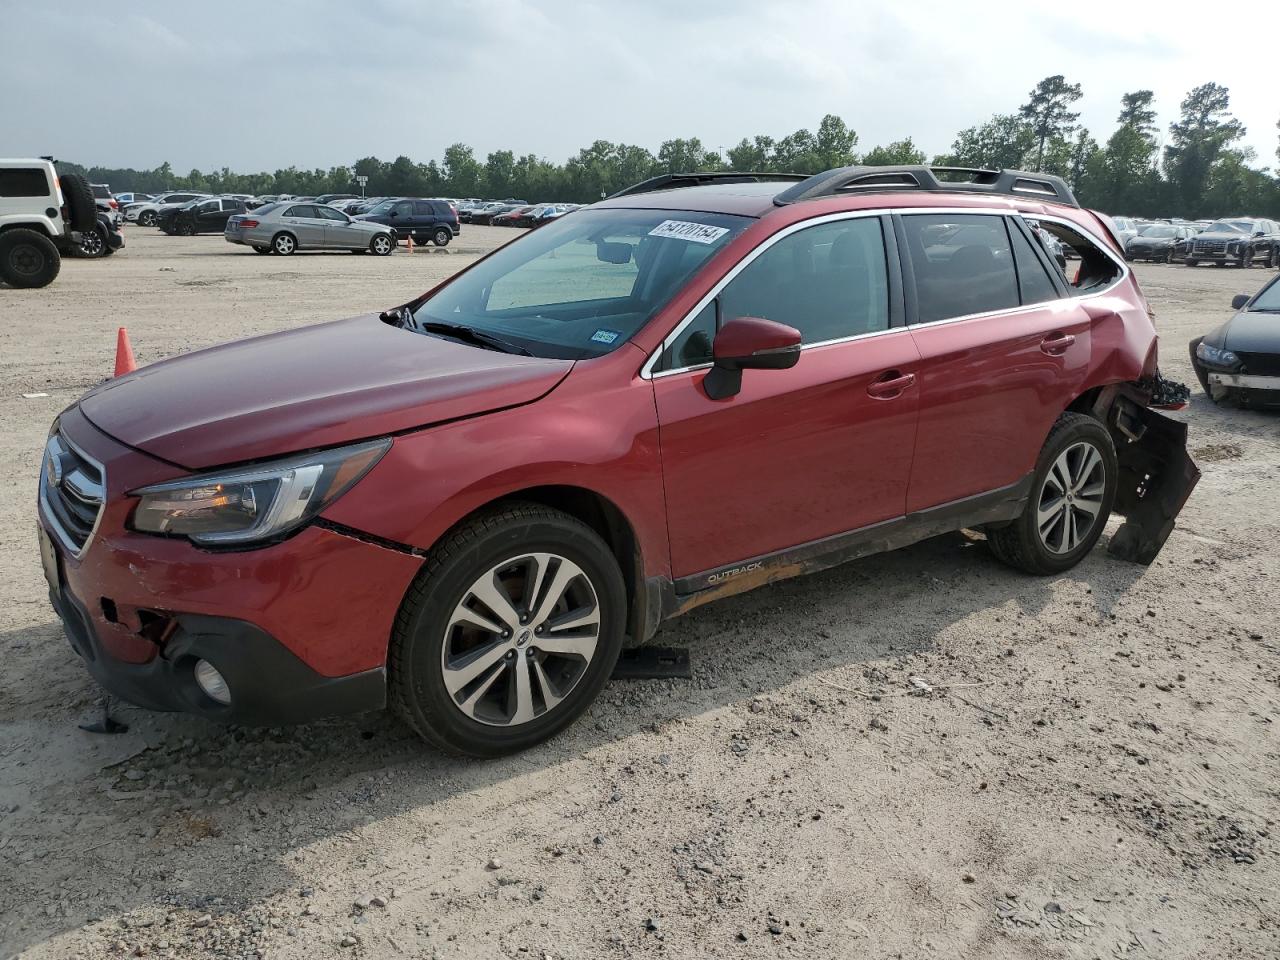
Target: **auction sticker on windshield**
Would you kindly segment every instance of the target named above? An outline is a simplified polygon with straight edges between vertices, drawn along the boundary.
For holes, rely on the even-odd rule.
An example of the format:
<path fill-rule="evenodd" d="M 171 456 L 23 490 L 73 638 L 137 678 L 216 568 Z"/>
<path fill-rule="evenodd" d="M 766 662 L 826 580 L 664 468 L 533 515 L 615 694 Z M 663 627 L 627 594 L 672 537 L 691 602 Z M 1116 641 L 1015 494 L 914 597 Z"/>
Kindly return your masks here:
<path fill-rule="evenodd" d="M 674 238 L 704 244 L 709 244 L 713 243 L 728 232 L 727 228 L 706 225 L 698 223 L 674 220 L 665 220 L 650 231 L 649 236 Z"/>

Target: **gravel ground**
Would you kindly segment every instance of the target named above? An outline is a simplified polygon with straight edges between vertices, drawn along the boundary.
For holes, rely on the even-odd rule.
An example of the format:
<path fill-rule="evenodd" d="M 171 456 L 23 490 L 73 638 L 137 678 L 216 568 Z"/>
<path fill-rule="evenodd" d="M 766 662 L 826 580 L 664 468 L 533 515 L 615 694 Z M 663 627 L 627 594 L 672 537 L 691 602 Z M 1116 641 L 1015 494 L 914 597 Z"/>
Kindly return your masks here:
<path fill-rule="evenodd" d="M 1069 576 L 1034 580 L 998 565 L 981 544 L 957 534 L 710 605 L 664 627 L 659 641 L 691 648 L 693 681 L 616 682 L 566 735 L 520 756 L 489 762 L 449 760 L 423 747 L 393 720 L 377 715 L 288 729 L 240 730 L 122 707 L 130 733 L 108 738 L 78 731 L 98 700 L 47 605 L 32 530 L 35 481 L 45 431 L 56 412 L 111 371 L 116 326 L 127 323 L 140 362 L 225 340 L 400 303 L 513 234 L 497 228 L 468 228 L 450 248 L 380 259 L 335 253 L 262 258 L 212 237 L 177 239 L 131 226 L 125 251 L 105 261 L 67 261 L 55 285 L 39 291 L 0 290 L 3 444 L 0 511 L 0 831 L 0 957 L 105 957 L 612 957 L 1273 958 L 1280 955 L 1280 803 L 1275 722 L 1280 711 L 1280 497 L 1280 415 L 1214 407 L 1197 388 L 1186 416 L 1204 477 L 1158 562 L 1148 569 L 1113 560 L 1101 546 Z M 1165 337 L 1165 372 L 1191 382 L 1185 342 L 1226 318 L 1231 294 L 1259 286 L 1265 271 L 1137 265 Z"/>

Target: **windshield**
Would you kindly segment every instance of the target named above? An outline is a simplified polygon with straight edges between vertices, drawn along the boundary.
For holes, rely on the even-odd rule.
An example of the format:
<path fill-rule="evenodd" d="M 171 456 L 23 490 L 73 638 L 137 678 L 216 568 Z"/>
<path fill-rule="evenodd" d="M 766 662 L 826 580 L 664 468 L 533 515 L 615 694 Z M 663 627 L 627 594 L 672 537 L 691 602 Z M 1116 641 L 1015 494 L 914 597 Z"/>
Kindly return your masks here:
<path fill-rule="evenodd" d="M 1165 225 L 1153 225 L 1142 230 L 1141 236 L 1153 238 L 1171 238 L 1176 236 L 1177 232 L 1174 227 Z"/>
<path fill-rule="evenodd" d="M 1273 281 L 1260 292 L 1254 301 L 1249 307 L 1249 311 L 1268 312 L 1280 313 L 1280 278 Z"/>
<path fill-rule="evenodd" d="M 1246 233 L 1251 230 L 1251 224 L 1239 221 L 1224 221 L 1216 221 L 1206 228 L 1204 232 L 1231 232 Z"/>
<path fill-rule="evenodd" d="M 750 225 L 751 218 L 715 213 L 621 209 L 583 210 L 571 217 L 557 219 L 498 250 L 418 306 L 413 314 L 420 325 L 431 322 L 463 325 L 515 343 L 536 356 L 579 360 L 613 351 L 647 323 L 709 258 Z"/>

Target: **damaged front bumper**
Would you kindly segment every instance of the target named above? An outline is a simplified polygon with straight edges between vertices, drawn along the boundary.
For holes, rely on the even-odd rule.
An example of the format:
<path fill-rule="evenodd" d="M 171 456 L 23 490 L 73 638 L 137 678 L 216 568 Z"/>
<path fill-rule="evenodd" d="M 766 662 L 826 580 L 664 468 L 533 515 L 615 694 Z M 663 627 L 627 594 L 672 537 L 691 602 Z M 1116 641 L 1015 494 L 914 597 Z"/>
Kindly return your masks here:
<path fill-rule="evenodd" d="M 1155 559 L 1174 528 L 1176 519 L 1202 475 L 1187 451 L 1187 425 L 1158 413 L 1149 406 L 1153 399 L 1152 392 L 1137 383 L 1107 388 L 1094 409 L 1108 425 L 1115 441 L 1119 473 L 1114 511 L 1125 520 L 1110 540 L 1109 551 L 1119 558 L 1146 565 Z"/>

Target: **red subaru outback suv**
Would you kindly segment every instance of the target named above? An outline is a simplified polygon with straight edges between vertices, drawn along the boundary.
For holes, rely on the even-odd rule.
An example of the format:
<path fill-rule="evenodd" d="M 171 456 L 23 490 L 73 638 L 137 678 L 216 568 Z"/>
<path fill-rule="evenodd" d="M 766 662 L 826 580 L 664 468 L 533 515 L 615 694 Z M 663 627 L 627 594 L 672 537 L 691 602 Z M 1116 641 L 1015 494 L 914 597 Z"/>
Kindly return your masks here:
<path fill-rule="evenodd" d="M 521 237 L 403 307 L 193 352 L 106 382 L 59 415 L 49 437 L 38 494 L 42 553 L 53 602 L 75 649 L 104 688 L 136 704 L 240 722 L 273 723 L 392 706 L 421 736 L 445 748 L 484 756 L 526 747 L 555 733 L 581 713 L 608 681 L 625 638 L 645 642 L 663 621 L 712 599 L 959 528 L 980 528 L 997 557 L 1035 575 L 1066 571 L 1093 548 L 1111 511 L 1127 517 L 1110 549 L 1142 563 L 1156 556 L 1198 475 L 1185 450 L 1186 427 L 1149 409 L 1157 387 L 1156 336 L 1148 307 L 1105 220 L 1078 207 L 1063 181 L 1034 173 L 850 167 L 808 178 L 696 174 L 651 180 Z M 1070 278 L 1041 244 L 1039 230 L 1055 235 L 1078 259 Z"/>

